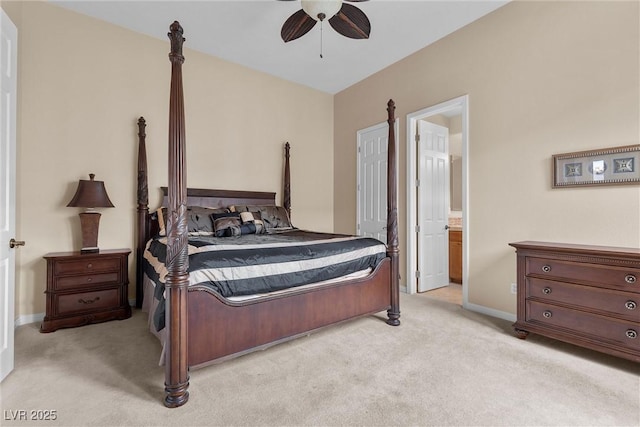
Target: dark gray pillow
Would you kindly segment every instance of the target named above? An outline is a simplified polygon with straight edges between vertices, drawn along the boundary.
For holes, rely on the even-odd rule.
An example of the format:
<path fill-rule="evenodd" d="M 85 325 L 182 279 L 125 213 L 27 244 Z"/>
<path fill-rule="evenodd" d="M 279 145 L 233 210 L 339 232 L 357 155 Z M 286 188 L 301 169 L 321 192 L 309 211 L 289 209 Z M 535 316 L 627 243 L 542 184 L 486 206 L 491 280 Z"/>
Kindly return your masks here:
<path fill-rule="evenodd" d="M 205 235 L 214 235 L 214 227 L 211 218 L 211 214 L 227 213 L 229 209 L 210 208 L 195 206 L 189 206 L 187 209 L 187 222 L 188 232 L 190 236 Z"/>

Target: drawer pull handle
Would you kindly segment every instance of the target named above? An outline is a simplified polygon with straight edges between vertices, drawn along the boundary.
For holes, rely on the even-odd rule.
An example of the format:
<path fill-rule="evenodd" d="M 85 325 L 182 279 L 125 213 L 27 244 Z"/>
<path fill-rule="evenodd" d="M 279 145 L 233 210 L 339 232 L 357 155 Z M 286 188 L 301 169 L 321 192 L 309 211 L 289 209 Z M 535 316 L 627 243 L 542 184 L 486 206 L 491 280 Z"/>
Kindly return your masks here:
<path fill-rule="evenodd" d="M 87 268 L 92 268 L 93 267 L 92 263 L 88 263 L 90 264 L 87 264 Z"/>
<path fill-rule="evenodd" d="M 546 273 L 550 272 L 551 270 L 551 266 L 547 265 L 545 265 L 542 267 L 542 271 Z"/>
<path fill-rule="evenodd" d="M 553 290 L 549 287 L 546 287 L 542 289 L 542 292 L 547 295 L 551 293 L 552 291 Z"/>
<path fill-rule="evenodd" d="M 547 310 L 543 312 L 543 317 L 547 318 L 551 318 L 552 316 L 552 312 Z"/>
<path fill-rule="evenodd" d="M 637 283 L 636 282 L 636 276 L 632 274 L 629 274 L 625 276 L 625 282 L 631 284 Z"/>
<path fill-rule="evenodd" d="M 92 278 L 90 276 L 88 279 L 87 277 L 87 282 L 92 282 Z"/>
<path fill-rule="evenodd" d="M 86 299 L 81 298 L 77 301 L 80 303 L 85 304 L 92 304 L 97 301 L 100 300 L 100 297 L 97 297 L 93 299 L 84 300 Z"/>
<path fill-rule="evenodd" d="M 630 300 L 625 303 L 625 307 L 629 310 L 633 310 L 636 309 L 637 305 L 635 301 Z"/>
<path fill-rule="evenodd" d="M 633 339 L 637 338 L 637 332 L 634 330 L 632 329 L 630 329 L 626 331 L 626 334 L 627 338 Z"/>

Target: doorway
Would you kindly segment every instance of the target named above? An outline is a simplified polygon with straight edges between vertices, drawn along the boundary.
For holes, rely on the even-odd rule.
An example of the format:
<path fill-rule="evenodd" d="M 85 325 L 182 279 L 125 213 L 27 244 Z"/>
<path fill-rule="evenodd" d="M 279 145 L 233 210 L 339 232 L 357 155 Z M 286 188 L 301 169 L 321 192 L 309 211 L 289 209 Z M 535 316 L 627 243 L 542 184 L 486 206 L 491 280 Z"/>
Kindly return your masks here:
<path fill-rule="evenodd" d="M 462 234 L 462 267 L 461 282 L 462 306 L 466 307 L 468 303 L 467 278 L 468 267 L 469 229 L 468 218 L 469 214 L 468 199 L 468 94 L 412 113 L 407 116 L 407 182 L 414 185 L 407 185 L 407 221 L 409 232 L 407 236 L 407 277 L 411 279 L 407 281 L 407 293 L 416 293 L 421 289 L 420 282 L 422 274 L 420 270 L 420 257 L 427 257 L 431 259 L 444 258 L 444 254 L 431 255 L 420 249 L 424 234 L 424 227 L 420 222 L 425 215 L 422 211 L 424 203 L 420 201 L 420 188 L 427 184 L 420 180 L 421 170 L 420 139 L 418 135 L 422 122 L 433 122 L 450 127 L 450 147 L 446 149 L 449 156 L 448 167 L 452 165 L 451 160 L 455 161 L 460 172 L 459 176 L 448 175 L 447 183 L 443 185 L 449 198 L 448 204 L 454 209 L 447 208 L 447 234 L 452 223 Z M 455 130 L 451 123 L 456 122 Z M 442 286 L 449 285 L 448 280 Z"/>

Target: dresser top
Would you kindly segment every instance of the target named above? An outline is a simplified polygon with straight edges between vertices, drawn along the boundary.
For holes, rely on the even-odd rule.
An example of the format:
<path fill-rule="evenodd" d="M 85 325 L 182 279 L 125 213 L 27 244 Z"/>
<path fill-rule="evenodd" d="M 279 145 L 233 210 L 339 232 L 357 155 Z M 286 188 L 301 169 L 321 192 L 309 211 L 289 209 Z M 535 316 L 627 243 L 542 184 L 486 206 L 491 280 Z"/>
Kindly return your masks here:
<path fill-rule="evenodd" d="M 530 241 L 522 241 L 518 242 L 509 243 L 509 245 L 518 249 L 545 250 L 558 252 L 592 254 L 597 253 L 603 255 L 620 255 L 640 258 L 640 248 L 619 247 L 592 245 L 550 242 Z"/>

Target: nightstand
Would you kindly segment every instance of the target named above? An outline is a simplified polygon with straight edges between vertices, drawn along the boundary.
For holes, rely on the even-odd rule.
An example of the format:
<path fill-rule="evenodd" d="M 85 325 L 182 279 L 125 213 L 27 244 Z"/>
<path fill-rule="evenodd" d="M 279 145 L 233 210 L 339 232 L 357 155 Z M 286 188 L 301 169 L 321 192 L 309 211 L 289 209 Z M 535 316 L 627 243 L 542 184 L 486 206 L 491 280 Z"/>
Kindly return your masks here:
<path fill-rule="evenodd" d="M 83 254 L 79 252 L 62 252 L 46 254 L 47 267 L 46 314 L 40 332 L 52 332 L 60 328 L 81 326 L 86 324 L 118 319 L 125 319 L 131 317 L 131 308 L 128 302 L 128 257 L 131 251 L 127 249 L 103 250 L 97 253 Z"/>

